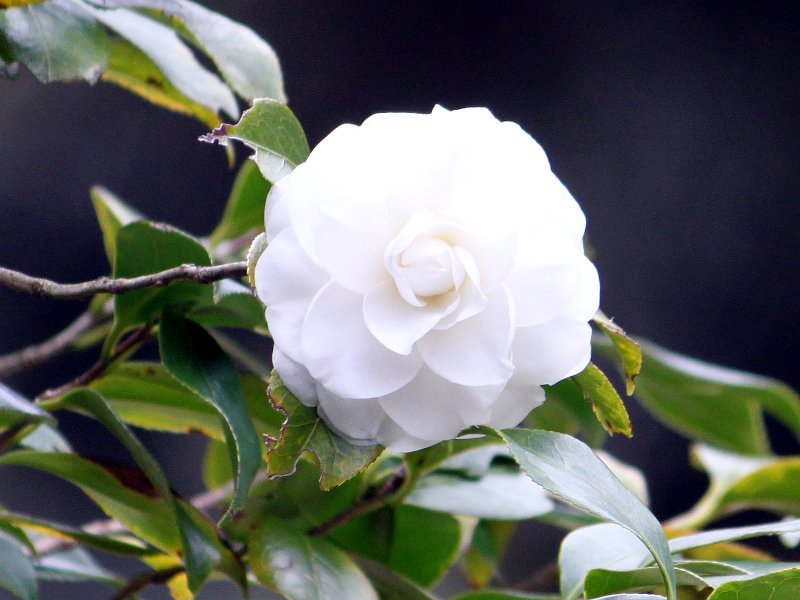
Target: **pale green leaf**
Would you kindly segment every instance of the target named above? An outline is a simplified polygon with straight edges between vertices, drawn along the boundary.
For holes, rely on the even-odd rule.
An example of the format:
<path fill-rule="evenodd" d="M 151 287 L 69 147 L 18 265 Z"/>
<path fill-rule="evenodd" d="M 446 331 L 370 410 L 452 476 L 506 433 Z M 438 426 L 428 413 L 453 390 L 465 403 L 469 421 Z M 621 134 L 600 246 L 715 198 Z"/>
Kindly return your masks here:
<path fill-rule="evenodd" d="M 118 197 L 108 190 L 101 186 L 93 186 L 90 190 L 91 199 L 103 237 L 103 242 L 107 257 L 111 266 L 115 265 L 117 232 L 120 228 L 132 222 L 143 219 L 142 215 L 125 203 Z"/>
<path fill-rule="evenodd" d="M 147 55 L 174 87 L 189 99 L 217 113 L 222 110 L 235 117 L 239 112 L 235 97 L 228 87 L 215 75 L 202 66 L 192 52 L 170 28 L 149 17 L 124 8 L 104 9 L 95 8 L 86 2 L 79 5 L 90 15 L 129 41 Z"/>
<path fill-rule="evenodd" d="M 621 433 L 628 437 L 632 437 L 631 423 L 624 403 L 607 377 L 596 365 L 590 362 L 583 371 L 572 378 L 581 389 L 587 399 L 591 404 L 596 417 L 608 434 Z"/>
<path fill-rule="evenodd" d="M 610 340 L 623 367 L 626 383 L 626 392 L 628 396 L 632 395 L 635 389 L 636 379 L 641 371 L 643 358 L 641 346 L 637 342 L 627 335 L 625 331 L 610 319 L 598 312 L 592 320 Z"/>
<path fill-rule="evenodd" d="M 33 565 L 25 553 L 24 548 L 18 540 L 5 531 L 0 530 L 0 588 L 4 588 L 22 600 L 35 600 L 38 596 L 38 590 Z"/>
<path fill-rule="evenodd" d="M 567 435 L 539 430 L 509 429 L 499 432 L 523 470 L 537 483 L 559 498 L 594 515 L 622 526 L 638 537 L 650 551 L 661 570 L 671 599 L 675 597 L 675 583 L 671 557 L 664 532 L 659 522 L 631 491 L 616 479 L 605 464 L 583 443 Z"/>
<path fill-rule="evenodd" d="M 53 418 L 47 413 L 12 389 L 0 382 L 0 428 L 10 427 L 21 422 L 32 423 L 47 421 L 53 422 Z"/>
<path fill-rule="evenodd" d="M 37 78 L 44 83 L 65 80 L 84 79 L 94 83 L 108 64 L 109 47 L 106 33 L 100 24 L 80 9 L 80 5 L 70 0 L 49 0 L 45 3 L 23 6 L 0 11 L 0 27 L 8 43 L 8 49 L 12 57 L 26 65 Z"/>
<path fill-rule="evenodd" d="M 230 139 L 239 140 L 254 150 L 253 159 L 267 181 L 275 183 L 305 160 L 309 153 L 309 147 L 301 125 L 292 112 L 285 104 L 266 98 L 254 100 L 252 107 L 244 112 L 236 125 L 223 124 L 210 133 L 203 136 L 199 140 L 211 143 L 216 142 L 226 147 Z"/>

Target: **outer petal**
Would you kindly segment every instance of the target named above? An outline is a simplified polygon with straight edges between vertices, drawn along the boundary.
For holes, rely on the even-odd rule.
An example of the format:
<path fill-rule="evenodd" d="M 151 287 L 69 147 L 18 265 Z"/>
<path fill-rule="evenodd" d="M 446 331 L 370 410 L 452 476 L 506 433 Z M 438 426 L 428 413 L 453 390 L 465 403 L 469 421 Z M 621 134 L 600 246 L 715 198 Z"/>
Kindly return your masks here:
<path fill-rule="evenodd" d="M 318 402 L 317 394 L 316 390 L 317 386 L 312 376 L 304 366 L 290 358 L 276 346 L 273 348 L 273 354 L 272 358 L 273 366 L 278 372 L 287 388 L 304 404 L 308 406 L 316 406 Z"/>
<path fill-rule="evenodd" d="M 431 302 L 423 306 L 412 306 L 401 297 L 394 281 L 389 280 L 375 286 L 364 296 L 363 313 L 366 326 L 379 342 L 394 352 L 405 355 L 411 354 L 413 344 L 429 331 L 457 305 Z"/>
<path fill-rule="evenodd" d="M 352 443 L 363 445 L 375 443 L 382 424 L 388 418 L 377 399 L 373 398 L 358 399 L 342 397 L 332 393 L 320 385 L 317 390 L 319 401 L 318 413 L 329 426 L 337 433 Z"/>
<path fill-rule="evenodd" d="M 368 330 L 362 315 L 362 296 L 348 290 L 331 281 L 317 294 L 308 310 L 302 331 L 301 347 L 303 362 L 313 377 L 332 393 L 347 398 L 365 398 L 382 396 L 398 389 L 410 381 L 417 373 L 421 365 L 421 359 L 414 354 L 406 356 L 393 352 L 381 344 Z"/>
<path fill-rule="evenodd" d="M 266 305 L 266 314 L 272 336 L 277 346 L 290 357 L 296 361 L 302 362 L 300 351 L 300 336 L 305 315 L 314 297 L 329 279 L 321 268 L 314 263 L 299 244 L 292 230 L 286 228 L 268 246 L 257 262 L 255 273 L 256 289 L 258 296 Z"/>
<path fill-rule="evenodd" d="M 542 323 L 558 315 L 568 315 L 580 319 L 588 319 L 596 312 L 599 301 L 599 288 L 595 269 L 584 255 L 560 240 L 553 240 L 549 235 L 533 239 L 527 238 L 521 245 L 517 261 L 506 283 L 516 303 L 516 326 L 525 327 Z M 574 301 L 576 306 L 571 312 L 565 309 Z M 588 316 L 583 317 L 584 310 L 591 310 Z"/>
<path fill-rule="evenodd" d="M 407 432 L 391 419 L 387 418 L 383 423 L 378 434 L 377 441 L 389 450 L 402 453 L 415 451 L 435 444 L 442 440 L 437 439 L 429 440 L 416 437 Z"/>
<path fill-rule="evenodd" d="M 560 317 L 556 317 L 542 324 L 517 329 L 512 347 L 514 363 L 516 367 L 518 380 L 533 385 L 555 384 L 565 378 L 578 373 L 585 368 L 589 361 L 591 352 L 591 328 L 587 322 L 571 320 Z"/>
<path fill-rule="evenodd" d="M 498 386 L 468 387 L 454 384 L 440 377 L 424 366 L 410 383 L 399 390 L 380 399 L 380 404 L 392 420 L 413 436 L 424 439 L 437 440 L 451 439 L 467 426 L 483 422 L 490 415 L 486 409 L 496 397 L 499 390 Z"/>
<path fill-rule="evenodd" d="M 454 383 L 470 386 L 503 385 L 512 374 L 514 366 L 510 360 L 509 353 L 514 333 L 511 315 L 512 310 L 510 300 L 505 290 L 500 289 L 489 297 L 487 307 L 481 312 L 442 331 L 434 330 L 419 341 L 417 346 L 425 362 L 432 371 Z"/>
<path fill-rule="evenodd" d="M 545 392 L 541 386 L 532 385 L 512 377 L 495 402 L 491 405 L 491 415 L 487 421 L 490 426 L 497 428 L 515 427 L 535 408 L 545 402 Z"/>

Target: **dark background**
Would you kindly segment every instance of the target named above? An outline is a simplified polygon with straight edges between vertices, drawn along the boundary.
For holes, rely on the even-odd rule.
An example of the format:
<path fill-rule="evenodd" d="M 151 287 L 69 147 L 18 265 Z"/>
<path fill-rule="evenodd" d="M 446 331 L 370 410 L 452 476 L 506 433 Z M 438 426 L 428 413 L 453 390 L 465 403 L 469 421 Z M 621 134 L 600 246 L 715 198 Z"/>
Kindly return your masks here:
<path fill-rule="evenodd" d="M 601 278 L 603 309 L 633 333 L 706 360 L 774 376 L 800 389 L 798 364 L 800 179 L 800 41 L 797 3 L 607 2 L 361 2 L 217 0 L 206 5 L 248 25 L 273 44 L 282 60 L 290 103 L 305 128 L 312 146 L 341 122 L 358 122 L 379 111 L 428 111 L 436 102 L 447 107 L 488 106 L 499 119 L 517 121 L 543 145 L 556 172 L 584 208 Z M 62 281 L 80 281 L 108 271 L 87 191 L 93 183 L 103 184 L 153 219 L 171 222 L 195 234 L 208 234 L 219 217 L 233 177 L 221 149 L 195 141 L 203 127 L 106 84 L 40 84 L 25 72 L 14 82 L 0 80 L 0 264 Z M 701 493 L 705 479 L 685 466 L 686 444 L 631 403 L 636 438 L 611 442 L 613 452 L 648 471 L 653 511 L 663 519 L 686 509 Z M 70 487 L 26 470 L 0 470 L 0 504 L 75 523 L 97 517 L 92 505 Z M 0 354 L 53 335 L 84 309 L 78 304 L 32 299 L 0 289 Z M 200 490 L 197 459 L 202 440 L 147 435 L 182 494 Z M 30 397 L 77 374 L 96 358 L 92 352 L 64 358 L 7 382 Z M 556 550 L 553 532 L 531 528 L 517 546 L 518 562 L 507 565 L 510 579 L 519 579 Z M 114 442 L 82 418 L 63 418 L 63 427 L 79 452 L 124 461 Z M 795 445 L 782 438 L 779 448 L 796 452 Z"/>

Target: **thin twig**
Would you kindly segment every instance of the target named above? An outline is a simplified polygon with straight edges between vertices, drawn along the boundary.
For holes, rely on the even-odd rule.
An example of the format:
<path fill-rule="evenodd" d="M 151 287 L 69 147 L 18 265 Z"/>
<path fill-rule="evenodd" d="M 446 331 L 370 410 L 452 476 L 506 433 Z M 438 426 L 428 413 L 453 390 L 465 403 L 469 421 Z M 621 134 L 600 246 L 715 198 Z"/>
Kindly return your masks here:
<path fill-rule="evenodd" d="M 100 317 L 88 311 L 82 314 L 62 331 L 50 338 L 40 343 L 31 345 L 23 349 L 0 356 L 0 378 L 4 378 L 18 372 L 41 364 L 65 351 L 80 336 L 100 321 Z"/>
<path fill-rule="evenodd" d="M 186 264 L 157 273 L 130 278 L 111 278 L 106 276 L 80 283 L 68 284 L 59 283 L 43 278 L 39 278 L 6 268 L 0 267 L 0 284 L 13 290 L 44 298 L 68 300 L 85 299 L 100 293 L 121 294 L 149 287 L 163 287 L 174 281 L 187 280 L 202 283 L 209 283 L 228 278 L 240 278 L 246 276 L 247 271 L 246 262 L 241 262 L 212 266 L 202 266 Z"/>
<path fill-rule="evenodd" d="M 112 600 L 124 600 L 133 596 L 138 592 L 151 585 L 163 584 L 167 582 L 173 577 L 185 571 L 184 566 L 176 566 L 166 569 L 146 572 L 134 578 L 121 590 L 113 596 Z"/>
<path fill-rule="evenodd" d="M 312 536 L 322 536 L 342 525 L 354 518 L 382 507 L 386 501 L 398 492 L 407 478 L 407 469 L 403 463 L 395 472 L 380 488 L 367 491 L 362 497 L 347 509 L 323 523 L 309 530 L 308 534 Z"/>
<path fill-rule="evenodd" d="M 95 363 L 86 371 L 71 381 L 56 388 L 47 390 L 41 394 L 36 399 L 37 403 L 43 401 L 60 396 L 73 389 L 87 385 L 102 375 L 108 367 L 121 357 L 148 339 L 151 332 L 151 326 L 146 326 L 137 330 L 122 341 L 115 349 L 107 360 L 100 359 Z"/>

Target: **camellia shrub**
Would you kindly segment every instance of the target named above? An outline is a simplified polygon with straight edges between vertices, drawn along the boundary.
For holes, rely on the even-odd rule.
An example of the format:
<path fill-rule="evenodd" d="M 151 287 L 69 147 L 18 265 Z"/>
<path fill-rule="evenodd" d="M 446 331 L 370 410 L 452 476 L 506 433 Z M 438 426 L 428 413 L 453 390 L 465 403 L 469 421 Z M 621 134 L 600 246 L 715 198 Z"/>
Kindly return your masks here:
<path fill-rule="evenodd" d="M 795 392 L 777 381 L 700 362 L 634 338 L 601 313 L 598 273 L 584 252 L 584 213 L 551 168 L 542 147 L 518 126 L 478 107 L 373 115 L 360 125 L 342 124 L 310 151 L 301 125 L 285 102 L 280 64 L 270 46 L 247 27 L 185 0 L 0 0 L 0 71 L 12 78 L 22 64 L 41 81 L 107 80 L 163 107 L 195 117 L 211 130 L 200 141 L 222 145 L 234 160 L 234 141 L 253 156 L 240 169 L 221 220 L 206 239 L 148 219 L 113 194 L 97 187 L 90 193 L 109 263 L 109 276 L 80 283 L 59 283 L 0 267 L 0 284 L 22 294 L 87 303 L 86 312 L 56 337 L 0 357 L 0 378 L 39 364 L 75 347 L 96 347 L 97 361 L 78 377 L 29 399 L 0 383 L 0 465 L 40 470 L 75 485 L 108 516 L 80 528 L 0 509 L 0 587 L 23 600 L 37 599 L 40 580 L 105 583 L 110 598 L 134 598 L 163 583 L 175 599 L 193 598 L 211 578 L 234 581 L 241 597 L 266 593 L 296 600 L 422 600 L 442 597 L 437 585 L 448 572 L 460 570 L 465 584 L 459 600 L 543 598 L 794 600 L 800 597 L 800 564 L 781 562 L 746 543 L 748 538 L 778 535 L 790 547 L 800 536 L 800 457 L 772 455 L 764 422 L 765 412 L 800 435 L 800 403 Z M 594 360 L 618 367 L 626 392 L 672 429 L 694 440 L 691 460 L 709 475 L 708 491 L 689 512 L 662 523 L 648 510 L 645 476 L 599 449 L 610 434 L 632 435 L 632 426 L 621 395 Z M 497 572 L 517 523 L 534 518 L 564 530 L 553 582 L 534 577 L 519 589 L 503 589 Z M 206 493 L 180 498 L 135 429 L 177 433 L 200 432 L 209 438 L 203 466 Z M 120 469 L 77 454 L 57 426 L 65 410 L 95 418 L 128 450 L 134 468 Z M 751 508 L 774 513 L 764 524 L 711 528 L 719 518 Z M 273 356 L 256 355 L 240 343 L 236 329 L 271 338 Z M 139 575 L 121 576 L 102 564 L 104 552 L 139 561 Z M 158 361 L 140 359 L 138 350 L 157 345 Z"/>

